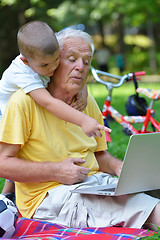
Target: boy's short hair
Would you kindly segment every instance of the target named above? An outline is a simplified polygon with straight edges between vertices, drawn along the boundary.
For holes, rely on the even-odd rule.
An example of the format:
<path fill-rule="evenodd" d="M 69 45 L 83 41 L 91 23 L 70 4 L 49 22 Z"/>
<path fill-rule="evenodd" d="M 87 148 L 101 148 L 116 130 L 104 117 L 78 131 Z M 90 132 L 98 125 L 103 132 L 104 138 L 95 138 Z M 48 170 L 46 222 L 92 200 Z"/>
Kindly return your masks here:
<path fill-rule="evenodd" d="M 32 21 L 27 23 L 19 29 L 17 36 L 18 47 L 21 54 L 25 57 L 34 59 L 38 55 L 42 55 L 46 56 L 49 55 L 53 55 L 58 48 L 59 47 L 58 42 L 55 35 L 53 31 L 45 22 L 39 21 Z"/>

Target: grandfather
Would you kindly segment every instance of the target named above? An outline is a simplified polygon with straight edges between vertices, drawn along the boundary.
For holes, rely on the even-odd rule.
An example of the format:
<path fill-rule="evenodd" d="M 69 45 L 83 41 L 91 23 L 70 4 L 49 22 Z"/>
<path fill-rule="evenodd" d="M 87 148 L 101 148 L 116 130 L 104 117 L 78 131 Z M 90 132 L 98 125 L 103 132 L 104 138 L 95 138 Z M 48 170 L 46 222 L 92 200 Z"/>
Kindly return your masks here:
<path fill-rule="evenodd" d="M 99 227 L 107 226 L 142 227 L 145 222 L 149 223 L 149 228 L 155 228 L 150 222 L 160 227 L 160 204 L 158 199 L 149 196 L 143 193 L 117 197 L 106 197 L 83 195 L 71 193 L 70 190 L 75 188 L 81 184 L 97 184 L 104 181 L 113 175 L 119 175 L 123 163 L 109 154 L 106 150 L 107 148 L 104 133 L 102 133 L 102 138 L 88 138 L 78 126 L 63 121 L 55 117 L 49 112 L 35 103 L 29 95 L 25 95 L 22 90 L 18 90 L 11 98 L 1 121 L 0 130 L 0 177 L 9 179 L 16 182 L 16 200 L 18 208 L 23 217 L 41 219 L 65 225 L 71 227 Z M 56 34 L 60 45 L 60 64 L 48 87 L 48 91 L 56 98 L 60 99 L 69 104 L 73 102 L 76 94 L 82 89 L 86 81 L 90 67 L 92 56 L 92 39 L 88 34 L 78 30 L 65 29 Z M 89 93 L 88 100 L 88 104 L 84 113 L 94 118 L 101 124 L 103 123 L 102 115 L 93 97 Z"/>

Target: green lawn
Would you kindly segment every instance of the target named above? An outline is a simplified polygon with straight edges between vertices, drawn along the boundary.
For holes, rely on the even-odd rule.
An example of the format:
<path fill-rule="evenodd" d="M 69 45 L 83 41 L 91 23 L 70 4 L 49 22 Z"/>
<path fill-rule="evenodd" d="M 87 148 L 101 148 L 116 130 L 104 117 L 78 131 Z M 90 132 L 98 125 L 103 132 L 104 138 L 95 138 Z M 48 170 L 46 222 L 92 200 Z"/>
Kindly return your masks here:
<path fill-rule="evenodd" d="M 4 179 L 0 178 L 0 193 L 2 191 L 4 184 Z"/>
<path fill-rule="evenodd" d="M 110 153 L 117 157 L 121 159 L 123 159 L 129 138 L 129 136 L 124 135 L 122 131 L 122 128 L 117 122 L 113 121 L 109 121 L 109 125 L 112 130 L 111 136 L 112 138 L 112 142 L 108 144 L 109 149 L 108 149 Z M 120 112 L 121 114 L 126 115 L 125 106 L 125 104 L 129 96 L 135 93 L 135 91 L 134 86 L 132 82 L 124 83 L 121 87 L 113 89 L 112 100 L 112 106 Z M 103 104 L 108 92 L 105 86 L 101 84 L 97 83 L 88 83 L 88 90 L 95 98 L 101 110 L 102 110 Z M 143 83 L 139 82 L 139 87 L 142 87 L 152 89 L 160 89 L 160 83 Z M 160 102 L 156 100 L 154 107 L 156 111 L 155 117 L 159 122 L 160 120 Z M 136 123 L 135 127 L 139 129 L 141 125 Z M 148 103 L 149 101 L 150 100 L 145 97 Z"/>

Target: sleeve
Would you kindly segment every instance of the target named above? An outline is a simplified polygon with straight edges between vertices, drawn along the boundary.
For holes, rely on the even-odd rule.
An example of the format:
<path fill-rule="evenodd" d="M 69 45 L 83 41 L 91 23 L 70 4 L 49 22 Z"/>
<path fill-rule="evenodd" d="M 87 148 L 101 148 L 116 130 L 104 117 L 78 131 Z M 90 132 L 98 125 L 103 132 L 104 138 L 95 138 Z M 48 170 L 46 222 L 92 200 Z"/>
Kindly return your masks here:
<path fill-rule="evenodd" d="M 23 93 L 28 93 L 33 90 L 41 88 L 45 88 L 50 80 L 50 78 L 48 77 L 42 76 L 37 73 L 30 68 L 30 67 L 26 65 L 21 61 L 20 56 L 17 56 L 17 57 L 12 63 L 6 71 L 4 72 L 3 77 L 3 87 L 7 92 L 9 91 L 12 93 L 18 90 L 19 89 L 21 89 L 25 92 Z"/>
<path fill-rule="evenodd" d="M 22 89 L 25 92 L 23 93 L 28 93 L 34 90 L 41 88 L 45 88 L 46 84 L 47 83 L 44 83 L 43 79 L 37 74 L 28 74 L 30 73 L 22 75 L 21 74 L 16 76 L 15 79 L 17 76 L 17 81 L 18 87 Z"/>
<path fill-rule="evenodd" d="M 24 144 L 28 139 L 30 134 L 31 128 L 32 116 L 31 116 L 28 102 L 30 100 L 28 95 L 25 95 L 22 90 L 18 90 L 11 98 L 9 101 L 3 116 L 0 122 L 0 141 L 3 142 L 10 144 L 20 144 L 22 147 Z M 25 101 L 25 97 L 26 99 L 27 101 Z"/>
<path fill-rule="evenodd" d="M 101 112 L 93 96 L 89 93 L 88 96 L 88 100 L 87 100 L 88 102 L 86 110 L 83 112 L 85 113 L 96 120 L 99 124 L 104 125 L 103 117 Z M 102 137 L 101 138 L 97 137 L 99 136 L 95 137 L 97 144 L 97 149 L 96 147 L 95 152 L 107 150 L 107 144 L 105 135 L 105 131 L 101 131 L 102 135 Z"/>

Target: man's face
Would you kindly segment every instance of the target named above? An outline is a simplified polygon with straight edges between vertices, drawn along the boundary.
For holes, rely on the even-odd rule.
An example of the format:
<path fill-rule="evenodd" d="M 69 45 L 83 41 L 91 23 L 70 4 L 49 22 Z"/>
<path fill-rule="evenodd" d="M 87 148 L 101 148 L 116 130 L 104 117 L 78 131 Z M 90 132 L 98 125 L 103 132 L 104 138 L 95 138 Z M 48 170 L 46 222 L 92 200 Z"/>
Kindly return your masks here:
<path fill-rule="evenodd" d="M 71 93 L 76 94 L 82 89 L 86 81 L 90 67 L 90 65 L 92 57 L 92 51 L 90 46 L 85 40 L 78 38 L 70 38 L 68 37 L 63 45 L 63 47 L 60 51 L 60 62 L 59 66 L 55 72 L 54 77 L 54 82 L 58 85 L 59 85 L 67 91 Z"/>

